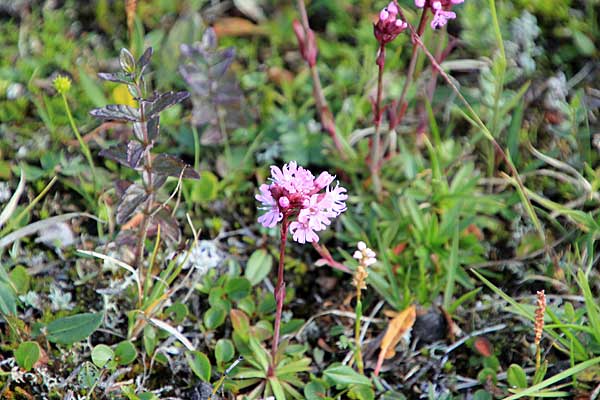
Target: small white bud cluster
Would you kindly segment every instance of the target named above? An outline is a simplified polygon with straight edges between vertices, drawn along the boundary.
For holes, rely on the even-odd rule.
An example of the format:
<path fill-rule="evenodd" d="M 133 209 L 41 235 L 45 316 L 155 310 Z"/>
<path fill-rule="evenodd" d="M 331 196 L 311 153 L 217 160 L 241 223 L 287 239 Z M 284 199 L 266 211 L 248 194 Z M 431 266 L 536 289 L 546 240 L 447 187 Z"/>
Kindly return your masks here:
<path fill-rule="evenodd" d="M 366 246 L 365 242 L 360 241 L 357 245 L 358 250 L 354 251 L 353 258 L 357 259 L 361 265 L 365 266 L 369 266 L 373 264 L 377 261 L 376 258 L 376 253 L 372 250 Z"/>

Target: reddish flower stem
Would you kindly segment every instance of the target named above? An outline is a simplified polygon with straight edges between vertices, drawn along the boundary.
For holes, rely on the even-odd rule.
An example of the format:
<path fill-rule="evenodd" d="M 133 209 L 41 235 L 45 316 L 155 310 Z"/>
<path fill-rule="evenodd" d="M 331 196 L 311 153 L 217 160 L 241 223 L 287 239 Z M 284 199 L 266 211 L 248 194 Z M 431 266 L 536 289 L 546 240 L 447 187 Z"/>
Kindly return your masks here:
<path fill-rule="evenodd" d="M 379 176 L 379 168 L 381 155 L 380 152 L 380 147 L 381 137 L 380 128 L 382 116 L 382 109 L 383 79 L 383 75 L 385 63 L 385 44 L 381 43 L 379 48 L 376 62 L 378 66 L 378 74 L 377 95 L 374 106 L 374 118 L 375 132 L 371 154 L 370 169 L 375 190 L 378 195 L 381 191 L 381 184 Z"/>
<path fill-rule="evenodd" d="M 330 110 L 324 95 L 318 71 L 316 65 L 316 55 L 317 47 L 313 32 L 310 27 L 304 0 L 297 0 L 297 5 L 299 10 L 302 27 L 304 31 L 304 38 L 298 37 L 299 44 L 302 49 L 312 45 L 314 52 L 313 59 L 304 58 L 309 67 L 312 79 L 313 89 L 313 94 L 323 129 L 330 135 L 339 154 L 342 159 L 348 159 L 338 135 L 333 115 Z"/>
<path fill-rule="evenodd" d="M 284 264 L 285 252 L 289 223 L 288 216 L 284 215 L 281 225 L 281 236 L 279 260 L 277 285 L 274 290 L 274 294 L 276 302 L 276 312 L 274 326 L 274 331 L 272 343 L 272 365 L 269 369 L 269 373 L 273 373 L 276 362 L 276 356 L 278 348 L 282 312 L 285 295 L 285 284 L 283 279 L 284 271 Z"/>
<path fill-rule="evenodd" d="M 406 97 L 408 89 L 412 82 L 415 70 L 419 46 L 415 43 L 413 38 L 413 44 L 411 57 L 408 71 L 404 85 L 399 99 L 395 117 L 392 119 L 390 128 L 392 129 L 400 123 L 404 116 L 407 108 Z M 422 12 L 417 30 L 417 34 L 420 38 L 425 30 L 428 17 L 426 8 L 424 8 Z M 403 20 L 406 20 L 400 8 L 399 12 Z"/>

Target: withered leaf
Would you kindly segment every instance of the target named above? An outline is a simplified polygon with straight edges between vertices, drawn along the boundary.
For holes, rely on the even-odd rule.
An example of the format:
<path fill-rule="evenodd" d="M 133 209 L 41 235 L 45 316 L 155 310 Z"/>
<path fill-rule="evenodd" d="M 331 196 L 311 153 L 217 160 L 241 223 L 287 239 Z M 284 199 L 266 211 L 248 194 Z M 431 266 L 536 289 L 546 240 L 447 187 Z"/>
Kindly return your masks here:
<path fill-rule="evenodd" d="M 181 239 L 181 233 L 180 229 L 179 224 L 176 218 L 172 217 L 168 209 L 163 208 L 155 215 L 149 227 L 148 236 L 155 236 L 159 225 L 160 227 L 161 237 L 165 238 L 169 241 L 176 243 Z"/>
<path fill-rule="evenodd" d="M 377 376 L 385 358 L 388 359 L 394 356 L 396 347 L 402 338 L 412 327 L 416 318 L 416 307 L 412 305 L 401 312 L 397 314 L 390 322 L 380 345 L 380 352 L 375 370 L 375 375 Z"/>
<path fill-rule="evenodd" d="M 130 122 L 134 122 L 139 121 L 140 118 L 138 109 L 126 105 L 120 104 L 113 104 L 98 108 L 94 109 L 90 111 L 91 115 L 97 118 L 105 120 L 110 120 Z"/>
<path fill-rule="evenodd" d="M 177 178 L 183 173 L 182 178 L 200 179 L 200 175 L 190 166 L 177 158 L 169 155 L 163 154 L 159 154 L 154 160 L 153 165 L 153 169 L 156 174 L 168 176 L 177 177 Z"/>

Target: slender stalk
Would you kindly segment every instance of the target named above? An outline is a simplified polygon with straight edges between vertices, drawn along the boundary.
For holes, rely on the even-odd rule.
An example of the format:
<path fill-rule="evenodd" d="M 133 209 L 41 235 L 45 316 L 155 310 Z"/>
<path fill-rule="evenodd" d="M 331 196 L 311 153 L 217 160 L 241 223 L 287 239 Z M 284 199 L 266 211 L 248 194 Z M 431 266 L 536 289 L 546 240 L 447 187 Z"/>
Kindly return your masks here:
<path fill-rule="evenodd" d="M 91 171 L 94 188 L 96 188 L 96 175 L 95 168 L 92 157 L 91 152 L 89 148 L 83 139 L 76 125 L 71 112 L 65 93 L 63 92 L 61 95 L 66 113 L 71 127 L 79 143 L 81 149 L 88 162 Z"/>
<path fill-rule="evenodd" d="M 452 80 L 439 64 L 435 58 L 423 43 L 418 35 L 416 35 L 413 27 L 409 24 L 413 37 L 416 42 L 422 49 L 432 64 L 434 68 L 436 68 L 470 113 L 470 116 L 482 131 L 484 135 L 494 146 L 494 147 L 504 160 L 516 182 L 517 187 L 523 195 L 523 202 L 543 242 L 546 243 L 545 235 L 538 218 L 528 197 L 527 197 L 525 188 L 521 178 L 516 168 L 508 156 L 496 140 L 490 131 L 477 114 L 470 104 L 465 98 Z"/>
<path fill-rule="evenodd" d="M 418 52 L 419 46 L 414 42 L 412 49 L 411 58 L 409 63 L 409 67 L 399 100 L 394 121 L 393 128 L 400 123 L 403 118 L 407 108 L 406 97 L 409 86 L 411 85 L 416 67 L 416 63 L 418 58 Z M 423 34 L 427 21 L 427 9 L 423 8 L 417 30 L 417 34 L 419 37 Z"/>
<path fill-rule="evenodd" d="M 286 243 L 289 223 L 288 216 L 284 215 L 281 225 L 281 236 L 279 260 L 278 273 L 278 277 L 276 286 L 274 292 L 276 303 L 276 312 L 274 326 L 274 331 L 272 343 L 272 364 L 269 372 L 272 374 L 274 372 L 274 368 L 276 364 L 276 356 L 278 348 L 282 311 L 285 295 L 285 284 L 283 279 L 284 271 L 284 263 Z"/>
<path fill-rule="evenodd" d="M 370 169 L 376 194 L 379 195 L 381 192 L 381 183 L 379 175 L 379 168 L 381 156 L 380 147 L 381 137 L 380 128 L 382 116 L 382 106 L 383 80 L 383 75 L 385 63 L 385 45 L 381 44 L 379 49 L 377 58 L 378 74 L 377 95 L 374 107 L 374 117 L 375 133 L 371 152 Z"/>
<path fill-rule="evenodd" d="M 355 357 L 357 366 L 359 373 L 364 375 L 364 365 L 362 355 L 361 345 L 361 341 L 360 336 L 361 336 L 360 327 L 360 323 L 362 316 L 362 314 L 361 287 L 357 286 L 356 290 L 357 300 L 356 304 L 355 335 Z"/>
<path fill-rule="evenodd" d="M 323 129 L 330 135 L 339 154 L 342 159 L 348 159 L 338 135 L 334 119 L 324 95 L 318 71 L 316 65 L 306 60 L 310 70 L 313 86 L 313 94 Z M 305 33 L 306 40 L 311 40 L 309 37 L 309 32 L 312 32 L 310 26 L 304 0 L 297 0 L 297 5 L 299 10 L 301 23 Z"/>
<path fill-rule="evenodd" d="M 143 218 L 138 233 L 138 237 L 135 254 L 135 265 L 138 271 L 139 279 L 142 284 L 145 276 L 143 272 L 143 262 L 144 244 L 147 236 L 147 232 L 150 219 L 151 209 L 154 199 L 152 176 L 152 157 L 149 150 L 150 142 L 146 121 L 146 118 L 143 105 L 140 99 L 140 121 L 142 125 L 143 141 L 142 145 L 143 145 L 145 156 L 145 162 L 143 174 L 147 174 L 147 180 L 143 180 L 146 191 L 148 195 L 143 213 Z M 136 81 L 135 86 L 140 97 L 142 97 L 142 90 L 138 81 Z M 138 299 L 140 305 L 142 304 L 143 298 Z"/>

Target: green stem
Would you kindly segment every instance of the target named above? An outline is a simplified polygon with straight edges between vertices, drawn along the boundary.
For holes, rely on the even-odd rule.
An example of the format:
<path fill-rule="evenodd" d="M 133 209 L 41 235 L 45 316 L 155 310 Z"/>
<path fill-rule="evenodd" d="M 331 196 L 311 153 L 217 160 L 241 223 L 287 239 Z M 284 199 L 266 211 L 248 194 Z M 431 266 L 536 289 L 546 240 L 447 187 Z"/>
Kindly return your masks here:
<path fill-rule="evenodd" d="M 200 144 L 198 135 L 198 131 L 194 125 L 192 125 L 192 131 L 194 142 L 194 168 L 197 172 L 199 170 L 200 156 Z"/>
<path fill-rule="evenodd" d="M 95 168 L 90 150 L 89 148 L 83 139 L 76 125 L 71 112 L 65 93 L 62 93 L 61 95 L 66 113 L 70 123 L 70 125 L 78 141 L 82 151 L 88 162 L 92 175 L 92 181 L 95 189 L 96 187 L 96 175 Z"/>
<path fill-rule="evenodd" d="M 355 357 L 357 366 L 359 373 L 364 375 L 364 365 L 362 356 L 360 336 L 360 323 L 362 316 L 362 310 L 361 291 L 360 287 L 357 287 L 356 317 L 355 322 Z"/>

